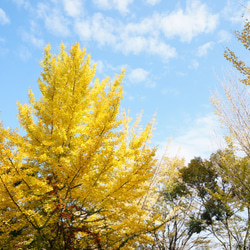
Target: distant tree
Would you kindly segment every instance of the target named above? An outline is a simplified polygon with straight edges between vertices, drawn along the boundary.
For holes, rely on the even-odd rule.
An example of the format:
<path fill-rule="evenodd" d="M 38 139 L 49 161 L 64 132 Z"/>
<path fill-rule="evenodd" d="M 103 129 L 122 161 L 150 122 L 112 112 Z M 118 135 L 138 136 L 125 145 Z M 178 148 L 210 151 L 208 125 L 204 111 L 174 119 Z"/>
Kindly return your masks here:
<path fill-rule="evenodd" d="M 197 195 L 198 202 L 200 203 L 200 209 L 188 224 L 188 228 L 198 233 L 203 232 L 207 232 L 214 237 L 223 249 L 248 249 L 250 242 L 249 240 L 250 218 L 249 210 L 250 206 L 236 194 L 234 183 L 229 179 L 227 177 L 222 170 L 227 167 L 230 159 L 229 158 L 225 161 L 226 154 L 220 151 L 211 156 L 211 160 L 203 160 L 200 158 L 195 158 L 189 163 L 187 167 L 180 169 L 182 179 L 186 186 L 187 190 L 193 194 L 191 195 Z M 241 162 L 243 169 L 246 165 L 242 162 Z M 229 164 L 236 164 L 236 162 L 234 161 Z"/>
<path fill-rule="evenodd" d="M 165 167 L 166 171 L 165 173 L 166 179 L 163 181 L 159 198 L 153 210 L 153 215 L 160 215 L 156 223 L 163 225 L 155 230 L 151 231 L 150 234 L 153 239 L 151 244 L 148 243 L 141 246 L 141 249 L 178 250 L 183 250 L 197 248 L 209 249 L 208 246 L 211 246 L 210 242 L 205 233 L 202 235 L 198 233 L 204 230 L 204 225 L 196 220 L 195 219 L 200 212 L 201 207 L 196 195 L 189 191 L 189 187 L 182 181 L 180 171 L 184 166 L 184 161 L 177 158 L 172 159 L 165 157 L 162 163 Z"/>
<path fill-rule="evenodd" d="M 177 250 L 200 249 L 211 249 L 217 247 L 227 250 L 238 249 L 248 250 L 250 246 L 250 207 L 244 186 L 247 182 L 243 183 L 243 188 L 240 189 L 240 182 L 237 187 L 234 181 L 226 173 L 226 168 L 235 169 L 235 178 L 241 175 L 246 176 L 249 172 L 249 159 L 246 157 L 237 157 L 227 149 L 212 154 L 210 160 L 204 160 L 199 157 L 193 158 L 187 166 L 179 159 L 170 159 L 166 158 L 163 162 L 166 170 L 165 174 L 166 178 L 161 185 L 161 191 L 158 201 L 154 207 L 152 216 L 158 218 L 155 222 L 155 226 L 156 230 L 152 230 L 148 235 L 153 238 L 153 242 L 149 242 L 145 244 L 141 244 L 140 249 L 160 249 Z M 161 225 L 158 229 L 157 225 Z M 237 168 L 239 172 L 236 173 Z"/>
<path fill-rule="evenodd" d="M 109 78 L 103 80 L 93 79 L 95 72 L 95 66 L 91 68 L 90 57 L 76 42 L 67 53 L 62 43 L 59 55 L 51 55 L 50 46 L 45 47 L 44 58 L 41 63 L 42 68 L 41 77 L 38 82 L 42 97 L 37 101 L 30 89 L 29 94 L 29 104 L 18 104 L 19 115 L 19 122 L 26 134 L 23 136 L 16 131 L 0 128 L 0 247 L 6 249 L 134 249 L 138 244 L 147 240 L 144 235 L 154 228 L 152 222 L 156 219 L 149 216 L 156 195 L 155 191 L 156 170 L 155 149 L 148 146 L 153 124 L 149 123 L 144 130 L 138 128 L 139 118 L 130 129 L 129 124 L 130 119 L 124 112 L 120 112 L 120 103 L 122 96 L 122 89 L 121 84 L 124 74 L 116 76 L 113 81 Z"/>
<path fill-rule="evenodd" d="M 229 227 L 233 233 L 231 233 L 233 239 L 236 243 L 238 249 L 250 249 L 250 186 L 249 188 L 250 181 L 250 160 L 248 156 L 242 157 L 236 155 L 232 148 L 227 149 L 222 151 L 219 151 L 211 156 L 211 160 L 215 166 L 217 170 L 231 189 L 226 193 L 226 189 L 222 191 L 226 194 L 231 193 L 231 200 L 234 201 L 230 206 L 235 208 L 235 210 L 233 218 L 236 218 L 231 222 L 235 223 Z M 219 194 L 218 197 L 225 200 L 225 198 Z"/>

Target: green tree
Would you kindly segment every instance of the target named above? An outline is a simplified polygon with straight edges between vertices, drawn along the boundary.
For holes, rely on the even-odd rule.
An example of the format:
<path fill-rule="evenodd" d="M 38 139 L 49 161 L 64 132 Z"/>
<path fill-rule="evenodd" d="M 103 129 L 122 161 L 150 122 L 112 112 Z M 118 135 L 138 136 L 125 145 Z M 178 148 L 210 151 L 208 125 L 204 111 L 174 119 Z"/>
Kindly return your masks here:
<path fill-rule="evenodd" d="M 197 196 L 198 202 L 200 205 L 200 209 L 188 224 L 189 231 L 194 231 L 198 233 L 203 232 L 207 232 L 214 237 L 223 249 L 247 249 L 249 246 L 249 231 L 250 227 L 249 220 L 249 205 L 244 202 L 236 193 L 235 187 L 233 182 L 225 176 L 222 170 L 230 163 L 225 161 L 226 154 L 220 151 L 211 155 L 211 160 L 203 160 L 200 158 L 195 158 L 189 163 L 187 167 L 180 169 L 182 180 L 186 184 L 186 188 L 192 193 Z M 235 158 L 233 159 L 235 164 L 236 164 Z"/>
<path fill-rule="evenodd" d="M 163 225 L 155 230 L 151 231 L 150 236 L 154 239 L 151 244 L 148 243 L 141 246 L 142 249 L 154 249 L 183 250 L 201 247 L 204 249 L 209 249 L 208 246 L 211 246 L 206 234 L 198 234 L 204 229 L 204 225 L 195 219 L 201 208 L 199 200 L 197 199 L 197 195 L 190 191 L 190 189 L 182 179 L 180 170 L 184 168 L 184 161 L 177 158 L 171 159 L 167 157 L 163 157 L 162 163 L 165 169 L 165 179 L 161 184 L 161 189 L 158 201 L 153 209 L 153 214 L 158 214 L 159 216 L 157 223 Z"/>

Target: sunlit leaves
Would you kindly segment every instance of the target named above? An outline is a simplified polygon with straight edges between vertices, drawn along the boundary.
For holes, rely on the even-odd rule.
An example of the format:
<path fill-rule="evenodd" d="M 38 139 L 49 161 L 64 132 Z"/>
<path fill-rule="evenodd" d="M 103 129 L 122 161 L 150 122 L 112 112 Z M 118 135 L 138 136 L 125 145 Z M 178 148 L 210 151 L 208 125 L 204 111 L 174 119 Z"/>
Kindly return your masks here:
<path fill-rule="evenodd" d="M 1 204 L 2 210 L 0 214 L 2 221 L 0 239 L 5 239 L 5 246 L 10 249 L 23 242 L 30 247 L 52 249 L 94 248 L 112 249 L 127 245 L 132 247 L 139 240 L 141 236 L 153 226 L 149 213 L 152 205 L 147 199 L 149 192 L 151 201 L 155 198 L 153 181 L 156 174 L 155 148 L 149 148 L 148 144 L 153 127 L 153 122 L 149 123 L 144 130 L 139 129 L 139 119 L 131 126 L 129 116 L 124 112 L 120 112 L 120 104 L 122 97 L 122 80 L 124 76 L 124 71 L 112 80 L 108 76 L 105 80 L 94 79 L 95 71 L 95 65 L 91 68 L 90 55 L 76 43 L 67 52 L 66 47 L 62 44 L 58 55 L 52 55 L 50 45 L 45 47 L 44 58 L 41 62 L 42 71 L 38 83 L 41 93 L 41 97 L 38 101 L 29 89 L 29 104 L 18 104 L 18 114 L 20 125 L 27 134 L 23 136 L 1 128 L 0 138 L 1 190 Z M 9 235 L 13 232 L 17 235 L 14 241 Z M 2 229 L 8 224 L 10 229 Z"/>

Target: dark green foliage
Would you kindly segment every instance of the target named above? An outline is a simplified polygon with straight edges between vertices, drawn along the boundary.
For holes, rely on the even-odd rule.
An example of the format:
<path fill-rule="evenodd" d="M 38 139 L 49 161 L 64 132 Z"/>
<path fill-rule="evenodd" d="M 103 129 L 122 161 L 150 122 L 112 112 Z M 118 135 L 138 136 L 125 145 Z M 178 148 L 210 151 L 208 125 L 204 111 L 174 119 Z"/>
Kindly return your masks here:
<path fill-rule="evenodd" d="M 190 220 L 186 225 L 188 229 L 188 234 L 191 235 L 195 233 L 199 234 L 202 231 L 206 228 L 206 226 L 203 221 L 202 219 L 192 216 L 190 219 Z"/>
<path fill-rule="evenodd" d="M 167 201 L 172 201 L 178 199 L 179 199 L 184 196 L 188 195 L 189 192 L 187 187 L 184 183 L 177 180 L 174 182 L 172 187 L 171 190 L 165 190 L 163 191 L 164 199 Z"/>
<path fill-rule="evenodd" d="M 182 185 L 186 185 L 185 190 L 189 190 L 189 192 L 193 192 L 200 200 L 202 209 L 201 208 L 200 217 L 195 219 L 192 219 L 189 225 L 190 231 L 195 230 L 195 232 L 199 232 L 204 229 L 202 222 L 210 226 L 214 221 L 222 221 L 226 219 L 231 217 L 233 213 L 227 203 L 231 203 L 227 199 L 223 199 L 223 197 L 228 196 L 231 191 L 232 188 L 228 182 L 227 182 L 217 173 L 212 161 L 202 160 L 199 156 L 190 161 L 187 167 L 185 167 L 180 170 L 181 176 L 183 183 Z M 212 159 L 218 158 L 218 155 L 214 154 Z"/>
<path fill-rule="evenodd" d="M 194 188 L 198 191 L 198 195 L 202 198 L 203 198 L 208 194 L 208 190 L 215 191 L 216 189 L 216 178 L 218 177 L 215 171 L 211 162 L 209 161 L 204 161 L 199 157 L 195 157 L 197 158 L 192 159 L 190 163 L 189 162 L 188 167 L 182 168 L 180 171 L 182 178 L 183 182 L 187 184 L 189 187 Z"/>
<path fill-rule="evenodd" d="M 204 207 L 205 210 L 204 211 L 201 215 L 201 219 L 203 219 L 206 223 L 207 225 L 211 225 L 213 222 L 213 220 L 222 221 L 226 218 L 230 218 L 233 214 L 229 207 L 224 203 L 220 200 L 212 197 L 213 198 L 211 198 L 205 202 Z"/>

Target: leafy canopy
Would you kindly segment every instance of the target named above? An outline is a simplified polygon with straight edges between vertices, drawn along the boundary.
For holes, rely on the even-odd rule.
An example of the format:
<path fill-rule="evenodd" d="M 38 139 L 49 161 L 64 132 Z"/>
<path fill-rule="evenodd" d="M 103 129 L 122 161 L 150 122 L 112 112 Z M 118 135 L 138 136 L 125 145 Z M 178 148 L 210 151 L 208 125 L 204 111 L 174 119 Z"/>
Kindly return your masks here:
<path fill-rule="evenodd" d="M 16 247 L 40 249 L 119 249 L 126 246 L 126 250 L 135 248 L 135 244 L 144 240 L 143 234 L 150 230 L 151 222 L 155 219 L 148 216 L 152 202 L 147 200 L 149 192 L 153 193 L 156 169 L 155 158 L 155 149 L 148 148 L 148 144 L 151 134 L 153 123 L 149 123 L 144 130 L 139 128 L 139 119 L 130 127 L 130 119 L 125 112 L 119 113 L 122 96 L 122 88 L 121 83 L 124 76 L 124 71 L 112 80 L 108 77 L 104 80 L 94 79 L 95 71 L 95 65 L 91 68 L 90 57 L 76 42 L 67 52 L 65 47 L 62 43 L 59 55 L 51 55 L 49 44 L 45 49 L 44 58 L 41 63 L 42 71 L 38 82 L 41 93 L 41 98 L 36 100 L 32 91 L 28 90 L 29 104 L 18 104 L 18 115 L 20 124 L 26 133 L 24 137 L 16 132 L 1 127 L 0 134 L 0 236 L 1 248 L 6 249 L 12 249 Z"/>

